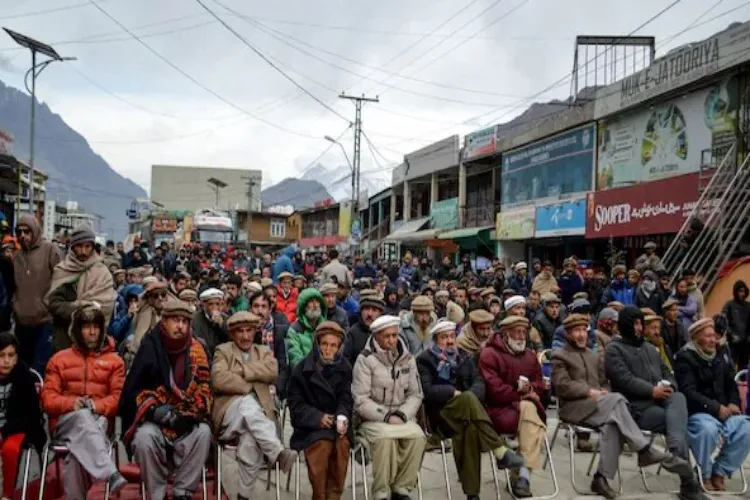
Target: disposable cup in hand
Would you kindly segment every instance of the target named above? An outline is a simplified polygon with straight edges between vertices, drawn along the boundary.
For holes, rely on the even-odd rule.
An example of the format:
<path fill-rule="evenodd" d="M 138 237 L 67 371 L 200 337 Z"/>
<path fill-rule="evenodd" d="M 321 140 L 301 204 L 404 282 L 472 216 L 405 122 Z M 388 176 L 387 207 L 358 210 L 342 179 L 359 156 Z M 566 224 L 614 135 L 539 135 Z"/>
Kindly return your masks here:
<path fill-rule="evenodd" d="M 518 383 L 518 390 L 521 390 L 525 385 L 529 383 L 529 379 L 527 377 L 523 376 L 519 376 Z"/>
<path fill-rule="evenodd" d="M 667 380 L 661 380 L 658 384 L 660 387 L 665 388 L 670 388 L 671 386 L 671 382 Z"/>
<path fill-rule="evenodd" d="M 336 424 L 337 432 L 341 434 L 343 434 L 347 427 L 348 418 L 346 416 L 342 415 L 338 415 L 336 419 Z"/>

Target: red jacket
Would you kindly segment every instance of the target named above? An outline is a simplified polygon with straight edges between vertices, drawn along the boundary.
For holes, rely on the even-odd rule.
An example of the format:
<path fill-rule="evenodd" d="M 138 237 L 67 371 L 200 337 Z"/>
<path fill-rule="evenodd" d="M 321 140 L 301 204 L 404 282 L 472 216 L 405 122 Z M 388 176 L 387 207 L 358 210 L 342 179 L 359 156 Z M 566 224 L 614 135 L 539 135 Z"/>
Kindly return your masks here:
<path fill-rule="evenodd" d="M 53 356 L 46 367 L 44 385 L 41 395 L 42 408 L 49 416 L 50 421 L 49 426 L 52 432 L 55 428 L 59 417 L 73 411 L 76 399 L 86 395 L 93 400 L 97 414 L 110 418 L 115 418 L 125 378 L 125 363 L 115 351 L 113 338 L 108 336 L 104 346 L 99 352 L 87 353 L 75 346 L 58 352 Z"/>
<path fill-rule="evenodd" d="M 497 333 L 492 336 L 485 347 L 481 351 L 479 359 L 479 370 L 486 386 L 485 406 L 497 432 L 503 434 L 515 434 L 518 428 L 519 406 L 521 395 L 517 390 L 519 376 L 523 375 L 528 378 L 534 390 L 542 403 L 546 398 L 546 392 L 540 364 L 536 355 L 532 350 L 527 349 L 520 355 L 512 352 L 503 340 L 501 334 Z M 546 420 L 546 412 L 543 404 L 539 403 L 537 407 L 542 420 Z"/>
<path fill-rule="evenodd" d="M 277 285 L 276 310 L 282 313 L 287 317 L 289 324 L 293 324 L 297 318 L 297 303 L 299 295 L 299 291 L 295 288 L 292 288 L 288 297 L 284 297 L 283 291 L 280 285 Z"/>

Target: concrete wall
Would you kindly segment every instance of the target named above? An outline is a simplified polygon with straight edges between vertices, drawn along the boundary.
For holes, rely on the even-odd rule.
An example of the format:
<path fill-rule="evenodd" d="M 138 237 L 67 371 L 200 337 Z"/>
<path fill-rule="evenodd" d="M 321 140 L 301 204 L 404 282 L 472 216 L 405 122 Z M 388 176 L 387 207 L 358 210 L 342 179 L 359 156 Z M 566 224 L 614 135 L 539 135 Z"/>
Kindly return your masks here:
<path fill-rule="evenodd" d="M 458 165 L 460 149 L 460 141 L 458 135 L 453 135 L 411 153 L 405 155 L 405 179 L 410 180 L 447 169 Z"/>
<path fill-rule="evenodd" d="M 193 211 L 205 208 L 217 208 L 221 210 L 248 210 L 247 181 L 241 177 L 251 177 L 255 179 L 255 185 L 253 189 L 253 210 L 260 210 L 262 171 L 258 170 L 209 167 L 196 167 L 153 165 L 151 171 L 151 187 L 150 192 L 152 200 L 161 204 L 165 210 L 186 210 Z M 226 183 L 227 187 L 220 189 L 219 198 L 219 206 L 215 207 L 216 197 L 214 187 L 206 182 L 210 178 L 215 178 Z"/>

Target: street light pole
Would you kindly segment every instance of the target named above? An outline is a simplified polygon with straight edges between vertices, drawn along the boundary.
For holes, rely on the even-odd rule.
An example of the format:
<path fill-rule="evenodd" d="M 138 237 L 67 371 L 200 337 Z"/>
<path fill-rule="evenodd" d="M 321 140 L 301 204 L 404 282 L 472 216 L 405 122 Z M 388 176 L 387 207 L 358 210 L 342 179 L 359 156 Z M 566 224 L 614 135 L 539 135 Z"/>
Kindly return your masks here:
<path fill-rule="evenodd" d="M 36 217 L 36 210 L 34 200 L 34 183 L 35 123 L 36 79 L 47 66 L 53 62 L 60 61 L 71 61 L 77 59 L 73 57 L 62 57 L 49 45 L 14 31 L 7 28 L 3 28 L 14 41 L 23 47 L 27 48 L 31 51 L 32 59 L 32 63 L 31 67 L 27 72 L 24 79 L 25 85 L 31 96 L 30 129 L 30 136 L 29 141 L 30 145 L 29 158 L 29 210 Z M 19 189 L 16 222 L 20 216 L 21 183 L 22 169 L 19 169 L 18 177 L 19 183 Z M 49 59 L 37 64 L 37 52 L 49 57 Z M 27 82 L 31 75 L 31 85 Z"/>

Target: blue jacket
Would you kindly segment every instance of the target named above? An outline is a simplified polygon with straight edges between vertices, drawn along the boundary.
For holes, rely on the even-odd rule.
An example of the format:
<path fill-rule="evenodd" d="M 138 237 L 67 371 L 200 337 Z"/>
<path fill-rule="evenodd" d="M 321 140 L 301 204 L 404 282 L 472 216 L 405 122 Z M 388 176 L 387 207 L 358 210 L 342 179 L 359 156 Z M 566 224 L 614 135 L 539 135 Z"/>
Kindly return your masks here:
<path fill-rule="evenodd" d="M 621 280 L 612 280 L 607 292 L 603 297 L 603 301 L 605 305 L 610 302 L 617 301 L 625 305 L 635 305 L 636 288 L 632 287 L 625 279 Z"/>
<path fill-rule="evenodd" d="M 531 291 L 533 282 L 529 274 L 528 273 L 524 280 L 520 275 L 516 275 L 511 278 L 509 286 L 520 295 L 527 297 Z"/>
<path fill-rule="evenodd" d="M 128 315 L 126 299 L 128 295 L 133 295 L 140 296 L 143 292 L 143 287 L 139 284 L 131 284 L 123 287 L 121 291 L 117 296 L 113 313 L 108 329 L 110 335 L 112 335 L 118 345 L 121 342 L 132 333 L 132 317 Z"/>
<path fill-rule="evenodd" d="M 359 303 L 353 297 L 349 296 L 343 301 L 337 299 L 337 305 L 346 311 L 348 317 L 358 314 L 360 310 Z"/>
<path fill-rule="evenodd" d="M 273 265 L 272 276 L 274 283 L 278 283 L 278 276 L 283 272 L 290 272 L 293 276 L 295 271 L 293 266 L 292 259 L 296 250 L 293 245 L 282 250 L 280 255 Z"/>
<path fill-rule="evenodd" d="M 693 296 L 688 294 L 686 297 L 678 297 L 674 291 L 670 297 L 679 301 L 681 305 L 678 305 L 678 315 L 677 320 L 681 322 L 685 328 L 687 332 L 695 319 L 698 309 L 697 299 Z"/>
<path fill-rule="evenodd" d="M 562 274 L 557 281 L 562 295 L 561 299 L 563 304 L 566 305 L 570 304 L 573 300 L 573 296 L 577 293 L 583 291 L 583 279 L 575 272 L 572 274 Z"/>

